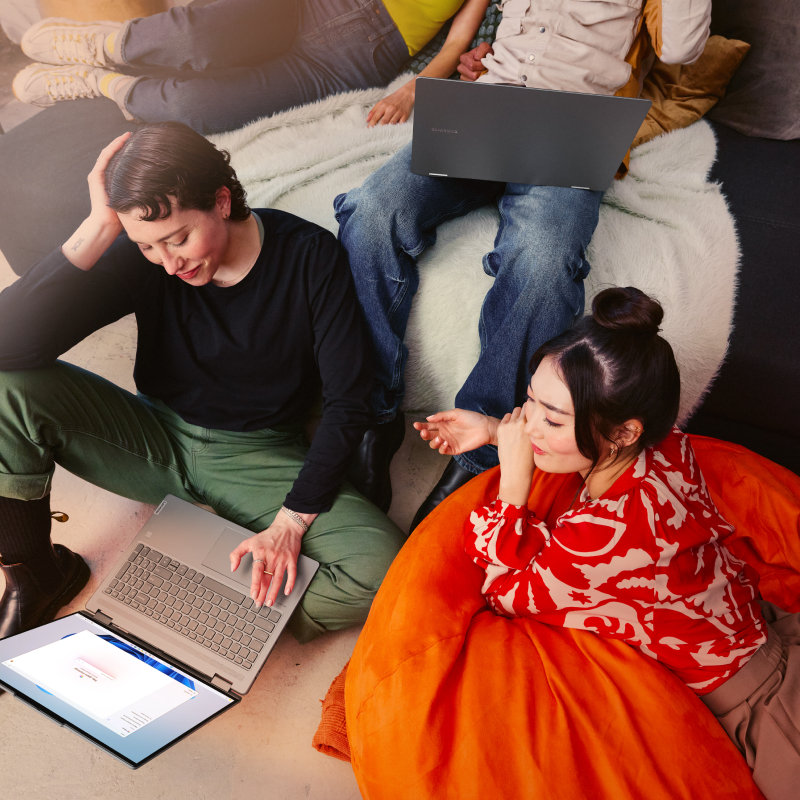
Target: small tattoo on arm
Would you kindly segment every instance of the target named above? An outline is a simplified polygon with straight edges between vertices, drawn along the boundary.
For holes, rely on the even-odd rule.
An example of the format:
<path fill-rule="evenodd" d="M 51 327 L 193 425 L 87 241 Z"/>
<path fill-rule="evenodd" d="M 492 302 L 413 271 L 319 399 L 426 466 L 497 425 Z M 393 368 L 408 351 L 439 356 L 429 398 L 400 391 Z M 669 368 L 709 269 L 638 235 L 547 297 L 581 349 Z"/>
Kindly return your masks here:
<path fill-rule="evenodd" d="M 82 245 L 84 240 L 82 236 L 74 243 L 71 249 L 74 252 L 78 250 L 81 246 Z"/>

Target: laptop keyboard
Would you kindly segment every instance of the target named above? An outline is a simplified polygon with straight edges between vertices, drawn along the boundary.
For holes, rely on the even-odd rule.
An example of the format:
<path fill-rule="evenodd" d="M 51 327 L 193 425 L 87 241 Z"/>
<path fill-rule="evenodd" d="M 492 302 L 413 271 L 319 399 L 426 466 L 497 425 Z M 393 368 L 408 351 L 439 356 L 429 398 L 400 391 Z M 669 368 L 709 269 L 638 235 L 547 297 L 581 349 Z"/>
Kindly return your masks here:
<path fill-rule="evenodd" d="M 250 669 L 282 616 L 277 610 L 266 607 L 256 609 L 251 598 L 145 545 L 137 544 L 128 559 L 104 592 L 193 641 L 226 658 L 245 669 Z"/>

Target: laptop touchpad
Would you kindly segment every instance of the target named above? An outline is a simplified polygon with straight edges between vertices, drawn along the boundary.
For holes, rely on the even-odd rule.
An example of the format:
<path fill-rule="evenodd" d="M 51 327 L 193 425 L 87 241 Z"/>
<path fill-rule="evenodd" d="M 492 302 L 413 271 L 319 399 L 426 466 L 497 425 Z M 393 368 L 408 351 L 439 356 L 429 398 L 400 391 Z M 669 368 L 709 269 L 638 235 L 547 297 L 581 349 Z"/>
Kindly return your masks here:
<path fill-rule="evenodd" d="M 244 539 L 241 533 L 231 528 L 225 528 L 222 532 L 213 546 L 206 555 L 202 562 L 203 566 L 207 567 L 249 588 L 251 583 L 252 575 L 252 556 L 249 552 L 242 558 L 238 569 L 234 572 L 230 572 L 230 554 Z"/>

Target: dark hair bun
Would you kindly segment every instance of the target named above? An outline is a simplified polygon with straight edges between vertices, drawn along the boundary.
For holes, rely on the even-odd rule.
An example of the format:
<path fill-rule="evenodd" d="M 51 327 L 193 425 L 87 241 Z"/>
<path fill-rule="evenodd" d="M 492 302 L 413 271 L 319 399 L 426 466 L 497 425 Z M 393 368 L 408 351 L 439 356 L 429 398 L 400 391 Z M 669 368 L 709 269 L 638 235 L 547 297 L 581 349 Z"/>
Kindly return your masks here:
<path fill-rule="evenodd" d="M 635 287 L 614 287 L 603 290 L 596 295 L 592 304 L 592 314 L 595 322 L 604 328 L 626 333 L 654 336 L 658 334 L 660 324 L 663 318 L 663 308 L 659 303 Z"/>

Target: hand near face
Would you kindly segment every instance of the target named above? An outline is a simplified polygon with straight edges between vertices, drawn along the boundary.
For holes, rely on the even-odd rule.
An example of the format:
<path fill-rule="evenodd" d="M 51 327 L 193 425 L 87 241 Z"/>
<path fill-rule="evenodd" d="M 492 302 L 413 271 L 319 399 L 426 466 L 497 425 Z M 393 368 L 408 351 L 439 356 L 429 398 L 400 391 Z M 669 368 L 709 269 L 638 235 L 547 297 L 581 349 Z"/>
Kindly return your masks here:
<path fill-rule="evenodd" d="M 454 455 L 466 452 L 494 442 L 494 434 L 498 420 L 479 413 L 462 409 L 453 409 L 428 416 L 424 422 L 413 422 L 415 429 L 419 431 L 421 438 L 429 443 L 429 446 L 444 455 Z"/>
<path fill-rule="evenodd" d="M 519 506 L 526 505 L 529 496 L 534 467 L 534 454 L 530 438 L 525 430 L 526 419 L 523 408 L 517 407 L 502 419 L 497 430 L 498 455 L 500 463 L 501 475 L 498 496 L 504 502 Z"/>
<path fill-rule="evenodd" d="M 250 597 L 258 607 L 263 605 L 272 606 L 276 600 L 285 575 L 286 579 L 285 595 L 289 595 L 294 587 L 297 573 L 297 561 L 299 557 L 303 532 L 297 524 L 284 515 L 279 513 L 271 525 L 263 531 L 243 541 L 230 555 L 231 570 L 234 571 L 238 568 L 242 558 L 248 551 L 253 557 Z"/>
<path fill-rule="evenodd" d="M 91 207 L 89 215 L 62 246 L 63 255 L 75 266 L 86 271 L 91 269 L 122 230 L 121 222 L 116 212 L 107 205 L 109 201 L 105 186 L 105 173 L 112 158 L 124 145 L 132 134 L 126 133 L 115 139 L 101 151 L 87 179 L 90 196 Z"/>
<path fill-rule="evenodd" d="M 100 153 L 93 168 L 89 174 L 87 180 L 89 188 L 91 207 L 90 216 L 101 222 L 117 226 L 120 233 L 122 229 L 116 213 L 108 205 L 109 200 L 105 185 L 105 172 L 113 156 L 124 146 L 131 134 L 127 132 L 111 141 Z"/>

